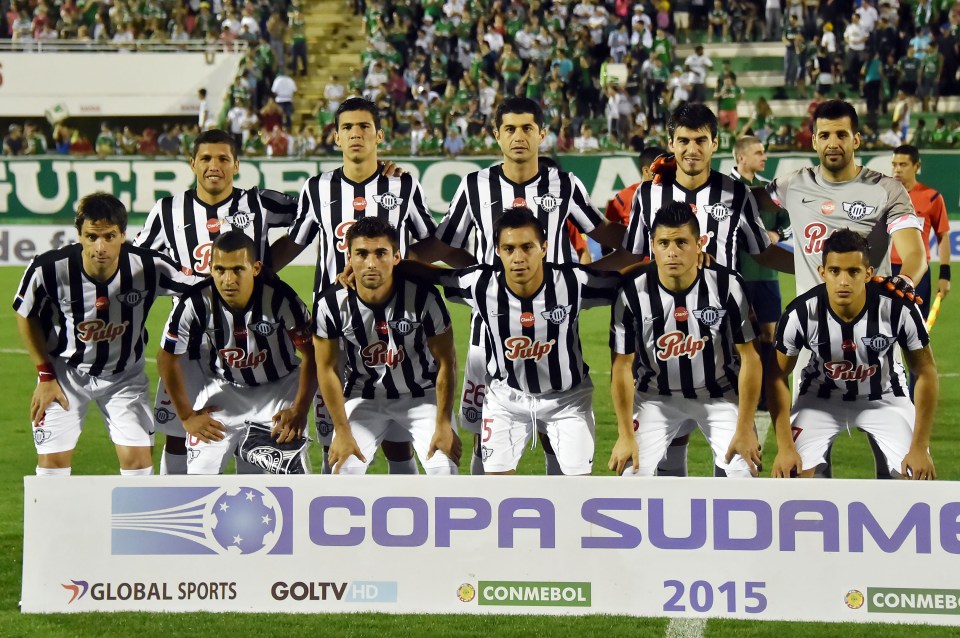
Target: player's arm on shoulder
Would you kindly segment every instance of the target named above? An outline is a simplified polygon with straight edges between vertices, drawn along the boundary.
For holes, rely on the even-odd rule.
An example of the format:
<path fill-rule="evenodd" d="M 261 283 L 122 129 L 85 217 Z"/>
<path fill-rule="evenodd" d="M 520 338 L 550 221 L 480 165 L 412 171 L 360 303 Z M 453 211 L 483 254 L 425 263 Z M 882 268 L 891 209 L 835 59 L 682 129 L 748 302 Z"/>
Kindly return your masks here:
<path fill-rule="evenodd" d="M 755 429 L 754 418 L 757 404 L 759 400 L 762 381 L 763 370 L 755 339 L 747 342 L 735 344 L 741 363 L 738 379 L 738 393 L 739 397 L 737 426 L 734 436 L 726 453 L 725 461 L 729 463 L 735 454 L 740 454 L 748 464 L 754 477 L 758 475 L 761 462 L 761 450 Z"/>
<path fill-rule="evenodd" d="M 296 198 L 276 190 L 268 189 L 263 189 L 258 191 L 262 206 L 266 213 L 267 226 L 271 228 L 289 227 L 296 218 L 298 209 Z"/>
<path fill-rule="evenodd" d="M 285 234 L 270 244 L 270 251 L 274 270 L 278 271 L 291 263 L 306 247 L 295 242 L 289 234 Z"/>
<path fill-rule="evenodd" d="M 936 478 L 936 472 L 929 450 L 934 414 L 939 397 L 939 378 L 936 364 L 929 344 L 917 350 L 905 350 L 907 360 L 911 373 L 916 380 L 914 399 L 916 408 L 914 433 L 910 449 L 902 464 L 901 473 L 905 477 L 917 480 L 932 480 Z"/>
<path fill-rule="evenodd" d="M 460 439 L 452 425 L 453 397 L 455 387 L 456 361 L 456 353 L 452 327 L 427 339 L 427 345 L 437 365 L 436 390 L 437 408 L 436 427 L 428 451 L 428 460 L 438 449 L 459 466 L 462 447 Z"/>
<path fill-rule="evenodd" d="M 900 275 L 908 277 L 915 288 L 925 274 L 928 267 L 925 249 L 920 229 L 913 227 L 906 227 L 892 231 L 892 238 L 893 244 L 901 258 L 902 265 Z"/>
<path fill-rule="evenodd" d="M 618 221 L 613 221 L 603 218 L 594 229 L 586 234 L 603 246 L 615 250 L 622 250 L 625 235 L 627 230 L 625 226 Z"/>
<path fill-rule="evenodd" d="M 627 467 L 628 463 L 632 464 L 632 472 L 636 473 L 639 468 L 639 449 L 635 437 L 633 424 L 634 418 L 634 399 L 635 389 L 633 377 L 633 369 L 634 353 L 627 354 L 612 352 L 611 394 L 617 422 L 618 437 L 612 450 L 607 469 L 614 471 L 618 475 L 622 474 Z"/>
<path fill-rule="evenodd" d="M 38 370 L 38 382 L 31 399 L 30 410 L 31 423 L 35 426 L 43 416 L 50 404 L 56 401 L 65 409 L 69 407 L 68 402 L 56 377 L 54 369 L 45 347 L 46 340 L 39 321 L 34 315 L 25 317 L 17 313 L 16 317 L 18 332 L 30 358 Z"/>
<path fill-rule="evenodd" d="M 794 255 L 777 244 L 770 244 L 760 253 L 753 256 L 759 264 L 778 271 L 793 274 L 795 273 L 795 266 Z"/>
<path fill-rule="evenodd" d="M 436 237 L 427 237 L 410 246 L 407 258 L 429 264 L 440 262 L 454 268 L 462 268 L 477 264 L 475 257 L 467 251 L 461 248 L 455 248 L 445 243 Z"/>
<path fill-rule="evenodd" d="M 330 339 L 315 335 L 313 341 L 315 352 L 318 386 L 326 407 L 330 414 L 334 427 L 334 438 L 329 450 L 328 458 L 334 473 L 338 473 L 344 462 L 353 454 L 363 462 L 367 462 L 353 436 L 346 416 L 342 382 L 339 373 L 339 352 L 340 348 L 338 339 Z"/>

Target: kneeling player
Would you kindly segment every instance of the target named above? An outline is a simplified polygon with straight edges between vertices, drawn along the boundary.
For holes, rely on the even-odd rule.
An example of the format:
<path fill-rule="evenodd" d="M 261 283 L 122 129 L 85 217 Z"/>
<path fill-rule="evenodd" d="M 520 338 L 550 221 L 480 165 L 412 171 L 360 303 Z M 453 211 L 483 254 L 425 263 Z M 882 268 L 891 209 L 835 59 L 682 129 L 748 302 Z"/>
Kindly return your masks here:
<path fill-rule="evenodd" d="M 333 420 L 334 432 L 328 458 L 334 473 L 365 474 L 376 450 L 388 434 L 393 441 L 411 441 L 427 475 L 456 475 L 462 446 L 452 424 L 452 413 L 456 357 L 449 315 L 436 288 L 394 276 L 394 267 L 400 260 L 399 239 L 393 226 L 378 217 L 363 217 L 346 232 L 347 256 L 355 276 L 356 290 L 335 285 L 318 296 L 315 309 L 316 325 L 314 340 L 320 392 Z M 345 357 L 344 382 L 338 374 L 341 344 Z"/>
<path fill-rule="evenodd" d="M 187 434 L 188 474 L 213 474 L 222 473 L 250 423 L 272 424 L 272 435 L 282 444 L 301 437 L 316 384 L 314 355 L 310 342 L 310 317 L 305 305 L 289 286 L 271 274 L 263 273 L 253 240 L 241 231 L 230 231 L 217 237 L 212 246 L 211 277 L 186 292 L 173 310 L 158 361 L 160 375 Z M 208 340 L 209 354 L 205 366 L 210 373 L 193 406 L 186 392 L 181 364 L 203 352 L 202 342 Z"/>
<path fill-rule="evenodd" d="M 866 239 L 847 228 L 833 233 L 823 244 L 823 261 L 818 271 L 824 282 L 791 302 L 777 326 L 777 357 L 767 381 L 768 405 L 777 434 L 778 451 L 773 468 L 773 477 L 813 476 L 835 436 L 852 425 L 872 435 L 886 458 L 891 474 L 906 478 L 932 480 L 937 475 L 928 449 L 934 410 L 939 394 L 939 381 L 924 322 L 918 307 L 872 280 L 873 270 L 868 261 L 869 249 Z M 799 395 L 791 413 L 787 380 L 803 347 L 811 350 L 811 359 L 801 372 Z M 900 357 L 900 347 L 906 352 L 907 360 L 916 378 L 916 409 L 910 399 L 908 385 Z"/>
<path fill-rule="evenodd" d="M 482 320 L 490 336 L 489 373 L 492 379 L 483 402 L 481 450 L 485 474 L 514 474 L 525 447 L 539 431 L 546 433 L 564 475 L 591 474 L 594 451 L 594 415 L 592 405 L 593 388 L 583 356 L 578 325 L 580 310 L 599 305 L 611 304 L 621 281 L 618 275 L 604 275 L 576 265 L 544 263 L 547 247 L 545 229 L 537 217 L 527 208 L 506 209 L 494 225 L 493 241 L 502 266 L 481 265 L 440 275 L 448 299 L 469 305 Z"/>
<path fill-rule="evenodd" d="M 701 247 L 699 222 L 685 202 L 669 202 L 657 212 L 651 231 L 654 262 L 640 268 L 625 282 L 612 314 L 611 347 L 613 353 L 612 392 L 619 432 L 608 466 L 619 474 L 653 476 L 672 439 L 689 433 L 695 421 L 711 444 L 716 466 L 727 476 L 756 476 L 762 459 L 754 425 L 754 415 L 760 391 L 762 374 L 742 281 L 738 274 L 719 265 L 698 269 Z M 633 375 L 635 353 L 638 367 L 636 382 Z"/>

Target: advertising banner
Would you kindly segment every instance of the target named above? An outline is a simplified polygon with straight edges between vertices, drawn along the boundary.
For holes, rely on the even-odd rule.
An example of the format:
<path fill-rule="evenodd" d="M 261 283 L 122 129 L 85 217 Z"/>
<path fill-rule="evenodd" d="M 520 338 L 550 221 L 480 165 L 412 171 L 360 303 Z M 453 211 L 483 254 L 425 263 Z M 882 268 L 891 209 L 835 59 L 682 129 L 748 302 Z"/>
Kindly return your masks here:
<path fill-rule="evenodd" d="M 621 479 L 610 477 L 462 477 L 444 480 L 401 476 L 288 477 L 246 476 L 176 477 L 73 477 L 63 480 L 26 476 L 22 611 L 32 613 L 127 611 L 360 612 L 413 613 L 606 614 L 960 625 L 960 594 L 954 569 L 960 549 L 960 505 L 953 483 L 716 479 Z"/>

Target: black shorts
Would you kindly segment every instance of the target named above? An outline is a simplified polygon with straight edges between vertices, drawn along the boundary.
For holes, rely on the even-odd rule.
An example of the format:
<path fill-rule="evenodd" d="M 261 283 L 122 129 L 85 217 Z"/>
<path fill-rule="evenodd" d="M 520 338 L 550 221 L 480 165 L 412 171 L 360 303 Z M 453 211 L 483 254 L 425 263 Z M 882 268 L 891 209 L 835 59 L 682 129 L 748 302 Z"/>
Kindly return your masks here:
<path fill-rule="evenodd" d="M 782 314 L 782 301 L 778 281 L 746 281 L 745 286 L 746 293 L 754 312 L 757 322 L 761 324 L 777 322 Z"/>

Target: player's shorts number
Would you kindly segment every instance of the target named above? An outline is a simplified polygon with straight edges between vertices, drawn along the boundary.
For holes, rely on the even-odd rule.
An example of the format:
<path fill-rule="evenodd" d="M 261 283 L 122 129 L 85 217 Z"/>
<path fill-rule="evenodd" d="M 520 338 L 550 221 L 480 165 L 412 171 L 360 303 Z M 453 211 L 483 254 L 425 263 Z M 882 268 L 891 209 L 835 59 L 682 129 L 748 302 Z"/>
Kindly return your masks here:
<path fill-rule="evenodd" d="M 803 430 L 804 429 L 796 426 L 791 426 L 792 436 L 793 442 L 795 443 L 802 432 Z"/>
<path fill-rule="evenodd" d="M 741 584 L 734 581 L 727 581 L 716 587 L 704 580 L 696 580 L 688 586 L 679 580 L 665 580 L 664 589 L 673 589 L 673 593 L 663 607 L 664 612 L 685 612 L 688 605 L 694 612 L 708 612 L 712 610 L 715 603 L 725 599 L 727 612 L 732 613 L 743 611 L 747 613 L 762 613 L 767 607 L 767 597 L 760 591 L 766 586 L 765 582 L 749 581 Z M 742 586 L 744 603 L 742 607 L 738 606 L 738 590 Z"/>
<path fill-rule="evenodd" d="M 466 380 L 461 402 L 468 405 L 472 405 L 478 408 L 482 407 L 485 395 L 486 384 L 475 383 L 468 380 Z"/>
<path fill-rule="evenodd" d="M 491 425 L 493 422 L 493 418 L 484 418 L 482 422 L 483 437 L 482 440 L 484 442 L 488 442 L 492 436 L 492 430 Z"/>

